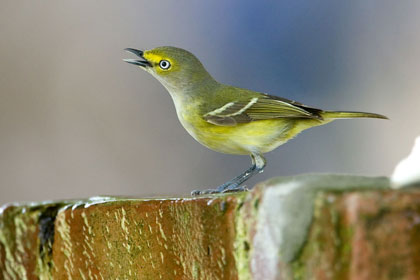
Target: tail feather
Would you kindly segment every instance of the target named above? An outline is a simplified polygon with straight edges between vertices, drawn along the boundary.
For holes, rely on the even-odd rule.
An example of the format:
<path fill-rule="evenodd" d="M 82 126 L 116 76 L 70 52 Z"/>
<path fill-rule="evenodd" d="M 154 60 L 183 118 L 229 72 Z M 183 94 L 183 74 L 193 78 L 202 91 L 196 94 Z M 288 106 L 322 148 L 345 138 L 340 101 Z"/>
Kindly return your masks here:
<path fill-rule="evenodd" d="M 363 112 L 340 111 L 339 111 L 324 111 L 319 114 L 325 119 L 339 119 L 344 118 L 342 119 L 349 118 L 374 118 L 383 119 L 387 119 L 389 118 L 385 116 L 380 114 Z"/>

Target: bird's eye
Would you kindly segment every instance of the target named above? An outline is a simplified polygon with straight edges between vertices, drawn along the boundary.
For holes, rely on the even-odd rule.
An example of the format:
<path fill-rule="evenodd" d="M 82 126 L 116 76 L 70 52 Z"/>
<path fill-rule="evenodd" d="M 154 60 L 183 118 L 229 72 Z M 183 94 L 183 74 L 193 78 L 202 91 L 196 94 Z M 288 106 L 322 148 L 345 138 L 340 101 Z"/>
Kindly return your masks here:
<path fill-rule="evenodd" d="M 164 70 L 165 70 L 169 69 L 171 65 L 169 61 L 165 60 L 161 60 L 159 63 L 160 68 Z"/>

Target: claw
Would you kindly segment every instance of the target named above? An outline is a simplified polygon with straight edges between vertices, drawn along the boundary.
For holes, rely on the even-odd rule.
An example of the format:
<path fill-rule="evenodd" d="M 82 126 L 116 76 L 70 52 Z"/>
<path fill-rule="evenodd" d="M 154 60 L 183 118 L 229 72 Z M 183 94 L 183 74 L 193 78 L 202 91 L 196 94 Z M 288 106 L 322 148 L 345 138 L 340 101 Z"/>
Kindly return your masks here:
<path fill-rule="evenodd" d="M 198 190 L 194 190 L 192 191 L 191 192 L 191 196 L 198 196 L 202 194 L 202 192 Z"/>
<path fill-rule="evenodd" d="M 249 189 L 245 186 L 237 186 L 231 185 L 233 186 L 230 186 L 221 192 L 224 193 L 235 192 L 239 192 L 248 191 Z"/>

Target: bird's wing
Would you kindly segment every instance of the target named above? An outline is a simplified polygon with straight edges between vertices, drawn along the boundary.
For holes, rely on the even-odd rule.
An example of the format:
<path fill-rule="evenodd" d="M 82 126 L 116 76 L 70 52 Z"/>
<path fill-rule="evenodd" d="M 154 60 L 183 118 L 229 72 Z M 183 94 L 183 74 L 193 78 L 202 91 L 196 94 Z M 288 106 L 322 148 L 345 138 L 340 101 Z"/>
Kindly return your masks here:
<path fill-rule="evenodd" d="M 285 118 L 322 119 L 320 114 L 321 110 L 309 107 L 297 102 L 274 96 L 263 94 L 256 97 L 253 97 L 242 100 L 229 102 L 205 114 L 203 117 L 207 122 L 221 126 L 233 126 L 242 123 L 246 123 L 254 121 L 263 120 Z"/>

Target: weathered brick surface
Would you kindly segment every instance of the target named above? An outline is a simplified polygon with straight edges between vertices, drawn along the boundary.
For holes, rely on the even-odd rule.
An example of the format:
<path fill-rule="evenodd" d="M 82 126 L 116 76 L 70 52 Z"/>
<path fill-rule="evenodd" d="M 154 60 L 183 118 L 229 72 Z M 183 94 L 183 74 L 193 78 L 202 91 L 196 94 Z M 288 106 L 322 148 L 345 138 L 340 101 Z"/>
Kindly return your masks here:
<path fill-rule="evenodd" d="M 218 199 L 128 201 L 124 201 L 94 205 L 86 208 L 82 206 L 75 209 L 60 210 L 56 222 L 57 229 L 53 249 L 53 258 L 55 265 L 52 275 L 56 279 L 74 279 L 82 275 L 87 279 L 204 279 L 207 274 L 212 279 L 236 279 L 237 275 L 233 256 L 234 224 L 234 217 L 238 199 L 234 196 Z"/>
<path fill-rule="evenodd" d="M 272 254 L 283 255 L 279 248 L 263 246 L 255 241 L 257 234 L 269 228 L 269 234 L 281 233 L 275 227 L 279 213 L 269 207 L 265 214 L 261 211 L 268 185 L 261 185 L 249 193 L 178 199 L 101 199 L 43 204 L 13 205 L 4 207 L 0 216 L 0 279 L 213 279 L 350 279 L 354 280 L 375 279 L 420 279 L 420 190 L 413 189 L 404 191 L 386 190 L 351 191 L 346 192 L 320 191 L 313 198 L 313 219 L 304 230 L 307 238 L 291 261 L 266 258 Z M 257 223 L 263 214 L 268 223 Z M 302 205 L 298 205 L 293 211 L 304 211 Z M 299 224 L 293 222 L 285 226 L 295 227 Z M 272 270 L 273 260 L 276 269 Z"/>
<path fill-rule="evenodd" d="M 308 240 L 298 259 L 292 263 L 294 277 L 302 279 L 350 279 L 354 280 L 409 279 L 420 279 L 420 191 L 414 191 L 398 192 L 394 191 L 354 192 L 342 194 L 334 193 L 325 193 L 317 195 L 317 204 L 314 221 L 309 232 Z"/>
<path fill-rule="evenodd" d="M 37 268 L 37 262 L 39 255 L 39 244 L 38 235 L 39 231 L 38 222 L 39 212 L 25 212 L 26 208 L 10 206 L 3 210 L 1 217 L 0 228 L 0 279 L 38 279 Z"/>
<path fill-rule="evenodd" d="M 233 243 L 235 239 L 234 218 L 242 195 L 216 198 L 179 199 L 127 200 L 123 199 L 103 202 L 97 201 L 93 204 L 78 202 L 65 204 L 52 219 L 45 221 L 42 228 L 40 219 L 46 210 L 56 206 L 54 204 L 37 207 L 18 206 L 6 207 L 3 212 L 1 230 L 4 238 L 0 239 L 1 279 L 238 279 L 235 267 Z M 20 225 L 20 233 L 15 229 Z M 27 219 L 24 215 L 30 213 Z"/>

